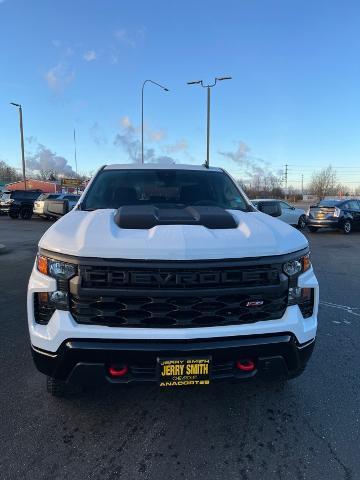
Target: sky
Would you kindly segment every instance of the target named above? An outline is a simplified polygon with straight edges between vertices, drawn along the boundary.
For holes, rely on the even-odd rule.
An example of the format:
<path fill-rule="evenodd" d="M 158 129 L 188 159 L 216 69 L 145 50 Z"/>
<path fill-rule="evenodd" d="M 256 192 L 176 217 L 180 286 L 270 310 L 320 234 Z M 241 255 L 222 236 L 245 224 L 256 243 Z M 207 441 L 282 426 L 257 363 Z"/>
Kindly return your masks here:
<path fill-rule="evenodd" d="M 219 0 L 215 1 L 113 0 L 0 0 L 0 159 L 20 168 L 18 112 L 8 102 L 22 103 L 23 108 L 27 167 L 35 168 L 47 162 L 61 164 L 65 174 L 75 170 L 73 132 L 76 128 L 78 171 L 88 173 L 107 163 L 131 163 L 140 159 L 141 117 L 141 88 L 144 80 L 151 79 L 167 87 L 169 93 L 148 82 L 144 90 L 145 160 L 154 162 L 203 163 L 206 155 L 206 90 L 199 85 L 187 86 L 187 81 L 201 79 L 210 84 L 217 76 L 231 76 L 232 80 L 220 82 L 211 90 L 211 164 L 224 167 L 237 177 L 247 179 L 259 170 L 278 174 L 288 164 L 288 183 L 298 187 L 303 174 L 305 183 L 310 179 L 312 171 L 333 164 L 342 182 L 353 189 L 360 181 L 360 4 L 355 0 Z"/>

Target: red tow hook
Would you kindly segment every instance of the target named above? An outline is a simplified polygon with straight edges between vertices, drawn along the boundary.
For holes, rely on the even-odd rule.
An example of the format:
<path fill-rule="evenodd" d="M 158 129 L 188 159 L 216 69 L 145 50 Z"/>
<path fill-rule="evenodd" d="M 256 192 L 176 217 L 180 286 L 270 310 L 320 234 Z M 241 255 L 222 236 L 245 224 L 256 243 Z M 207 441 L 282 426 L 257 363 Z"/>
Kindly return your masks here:
<path fill-rule="evenodd" d="M 240 359 L 242 360 L 237 360 L 236 365 L 237 368 L 242 371 L 249 372 L 255 370 L 255 364 L 253 360 L 249 359 Z"/>
<path fill-rule="evenodd" d="M 128 366 L 126 365 L 111 365 L 108 370 L 111 377 L 121 377 L 125 376 L 128 372 Z"/>

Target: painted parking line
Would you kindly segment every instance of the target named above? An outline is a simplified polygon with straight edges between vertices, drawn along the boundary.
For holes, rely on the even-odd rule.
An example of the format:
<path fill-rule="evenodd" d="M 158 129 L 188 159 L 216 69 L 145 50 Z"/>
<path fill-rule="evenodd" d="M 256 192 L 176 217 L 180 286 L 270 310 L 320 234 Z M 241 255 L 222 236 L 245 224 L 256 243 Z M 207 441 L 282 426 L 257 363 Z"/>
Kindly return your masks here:
<path fill-rule="evenodd" d="M 360 308 L 358 307 L 353 307 L 345 305 L 342 305 L 324 301 L 320 301 L 320 305 L 326 307 L 339 309 L 347 313 L 355 316 L 360 317 Z"/>

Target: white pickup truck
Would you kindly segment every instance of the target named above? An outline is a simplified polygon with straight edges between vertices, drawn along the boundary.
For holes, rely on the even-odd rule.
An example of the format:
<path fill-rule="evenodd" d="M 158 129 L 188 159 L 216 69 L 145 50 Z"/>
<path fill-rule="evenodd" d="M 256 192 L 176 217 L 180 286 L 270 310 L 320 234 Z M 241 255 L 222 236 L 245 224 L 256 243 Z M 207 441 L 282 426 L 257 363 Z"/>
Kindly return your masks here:
<path fill-rule="evenodd" d="M 202 386 L 219 380 L 259 378 L 283 380 L 297 376 L 303 371 L 312 353 L 316 336 L 319 289 L 309 256 L 309 243 L 302 233 L 273 217 L 257 211 L 229 175 L 221 168 L 181 165 L 105 165 L 94 176 L 75 208 L 50 227 L 40 240 L 38 252 L 29 282 L 27 305 L 32 354 L 37 368 L 47 376 L 47 390 L 54 395 L 61 394 L 72 384 L 156 382 L 163 388 L 193 385 Z"/>

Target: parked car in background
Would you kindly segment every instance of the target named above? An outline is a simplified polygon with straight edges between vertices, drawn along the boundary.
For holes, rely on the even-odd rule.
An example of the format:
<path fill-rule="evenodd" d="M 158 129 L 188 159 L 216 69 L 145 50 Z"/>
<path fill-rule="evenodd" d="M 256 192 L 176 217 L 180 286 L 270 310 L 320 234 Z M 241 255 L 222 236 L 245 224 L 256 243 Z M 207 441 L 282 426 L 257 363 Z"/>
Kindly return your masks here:
<path fill-rule="evenodd" d="M 80 198 L 80 195 L 64 194 L 55 199 L 45 199 L 43 203 L 44 203 L 43 210 L 43 215 L 48 218 L 56 219 L 72 210 L 75 206 Z"/>
<path fill-rule="evenodd" d="M 14 219 L 18 218 L 19 216 L 23 219 L 31 219 L 34 202 L 39 196 L 43 192 L 40 190 L 15 190 L 13 191 L 4 193 L 0 202 L 0 211 L 7 214 Z"/>
<path fill-rule="evenodd" d="M 328 227 L 340 229 L 346 234 L 350 234 L 354 230 L 360 230 L 360 200 L 356 199 L 342 200 L 333 199 L 335 200 L 321 200 L 318 204 L 311 206 L 306 213 L 306 222 L 308 227 L 311 232 L 315 232 L 320 228 Z"/>
<path fill-rule="evenodd" d="M 33 212 L 34 214 L 42 217 L 49 218 L 49 216 L 44 210 L 44 205 L 46 200 L 68 200 L 69 204 L 69 209 L 72 209 L 76 204 L 80 197 L 80 196 L 75 194 L 61 193 L 55 193 L 51 194 L 49 193 L 40 195 L 37 199 L 34 204 Z"/>
<path fill-rule="evenodd" d="M 263 205 L 267 203 L 275 203 L 279 204 L 281 210 L 281 214 L 278 218 L 288 224 L 301 229 L 305 228 L 306 224 L 306 214 L 305 210 L 295 207 L 285 201 L 276 199 L 255 199 L 251 200 L 254 206 L 258 208 L 260 203 Z"/>
<path fill-rule="evenodd" d="M 8 213 L 9 205 L 7 201 L 9 197 L 8 198 L 8 194 L 11 192 L 1 192 L 0 195 L 0 215 L 2 214 L 6 214 Z"/>

